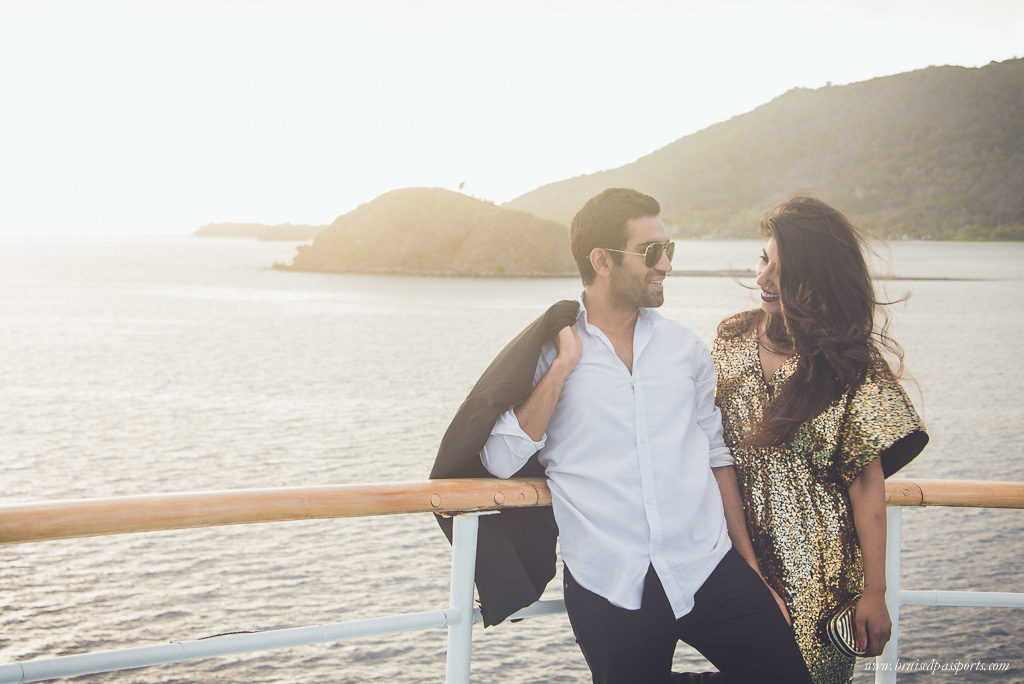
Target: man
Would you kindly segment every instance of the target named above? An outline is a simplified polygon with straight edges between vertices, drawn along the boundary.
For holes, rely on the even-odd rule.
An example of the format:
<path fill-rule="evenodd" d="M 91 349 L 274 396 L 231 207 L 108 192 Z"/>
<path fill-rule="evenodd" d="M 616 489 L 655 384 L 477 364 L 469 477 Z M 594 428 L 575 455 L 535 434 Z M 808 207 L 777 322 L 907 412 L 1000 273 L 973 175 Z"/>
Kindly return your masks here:
<path fill-rule="evenodd" d="M 480 454 L 482 465 L 497 477 L 510 478 L 536 457 L 549 481 L 564 567 L 564 596 L 569 619 L 596 682 L 670 682 L 673 651 L 680 638 L 698 649 L 719 669 L 726 682 L 810 682 L 782 605 L 759 576 L 744 521 L 731 455 L 723 441 L 720 415 L 714 404 L 715 375 L 708 348 L 690 331 L 653 311 L 664 302 L 664 283 L 674 251 L 653 198 L 628 189 L 609 189 L 589 200 L 572 221 L 570 242 L 584 285 L 575 322 L 559 329 L 555 341 L 541 347 L 529 395 L 498 418 Z"/>

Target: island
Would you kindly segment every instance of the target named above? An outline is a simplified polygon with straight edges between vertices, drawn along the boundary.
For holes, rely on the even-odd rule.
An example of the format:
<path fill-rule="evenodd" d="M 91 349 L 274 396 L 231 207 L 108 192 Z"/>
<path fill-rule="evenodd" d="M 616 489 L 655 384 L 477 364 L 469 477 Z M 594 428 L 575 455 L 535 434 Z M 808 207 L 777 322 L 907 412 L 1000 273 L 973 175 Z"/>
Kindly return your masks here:
<path fill-rule="evenodd" d="M 388 192 L 339 217 L 309 244 L 300 246 L 291 264 L 274 264 L 275 269 L 301 271 L 449 276 L 570 276 L 578 274 L 568 247 L 568 231 L 565 225 L 441 188 L 405 188 Z"/>

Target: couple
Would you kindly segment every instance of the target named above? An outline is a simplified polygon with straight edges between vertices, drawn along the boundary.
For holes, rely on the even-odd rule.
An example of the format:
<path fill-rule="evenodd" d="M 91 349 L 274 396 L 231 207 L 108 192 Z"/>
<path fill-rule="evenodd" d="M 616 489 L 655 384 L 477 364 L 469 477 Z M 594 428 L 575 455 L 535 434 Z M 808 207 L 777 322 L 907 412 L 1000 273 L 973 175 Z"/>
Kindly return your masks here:
<path fill-rule="evenodd" d="M 538 598 L 555 571 L 555 539 L 560 538 L 566 610 L 595 682 L 843 682 L 852 679 L 854 660 L 838 652 L 821 631 L 821 623 L 833 609 L 857 593 L 856 635 L 869 655 L 881 653 L 891 627 L 884 600 L 884 477 L 913 458 L 928 440 L 920 420 L 878 349 L 900 350 L 874 323 L 876 302 L 862 252 L 862 237 L 842 215 L 817 200 L 796 197 L 767 213 L 760 224 L 766 242 L 757 271 L 762 306 L 723 321 L 712 354 L 690 330 L 657 314 L 673 253 L 656 199 L 629 189 L 608 189 L 587 202 L 572 221 L 569 241 L 585 287 L 578 301 L 557 303 L 511 342 L 484 373 L 445 433 L 431 477 L 546 476 L 552 495 L 552 508 L 508 510 L 481 519 L 476 578 L 485 625 L 495 624 Z M 680 639 L 698 649 L 721 673 L 671 674 L 674 649 Z"/>

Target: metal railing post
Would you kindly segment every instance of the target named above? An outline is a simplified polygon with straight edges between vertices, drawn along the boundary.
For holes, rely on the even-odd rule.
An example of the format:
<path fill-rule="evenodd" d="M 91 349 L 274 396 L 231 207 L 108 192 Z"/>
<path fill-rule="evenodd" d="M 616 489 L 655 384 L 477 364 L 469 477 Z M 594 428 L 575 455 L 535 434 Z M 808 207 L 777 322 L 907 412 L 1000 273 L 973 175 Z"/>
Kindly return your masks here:
<path fill-rule="evenodd" d="M 472 639 L 475 566 L 480 513 L 470 513 L 454 516 L 453 521 L 452 556 L 446 665 L 446 684 L 468 684 L 470 680 L 470 670 Z"/>
<path fill-rule="evenodd" d="M 886 565 L 886 593 L 885 598 L 892 624 L 891 636 L 881 655 L 875 658 L 875 684 L 895 684 L 897 676 L 899 629 L 900 612 L 902 603 L 900 585 L 902 533 L 902 509 L 898 506 L 887 506 Z"/>

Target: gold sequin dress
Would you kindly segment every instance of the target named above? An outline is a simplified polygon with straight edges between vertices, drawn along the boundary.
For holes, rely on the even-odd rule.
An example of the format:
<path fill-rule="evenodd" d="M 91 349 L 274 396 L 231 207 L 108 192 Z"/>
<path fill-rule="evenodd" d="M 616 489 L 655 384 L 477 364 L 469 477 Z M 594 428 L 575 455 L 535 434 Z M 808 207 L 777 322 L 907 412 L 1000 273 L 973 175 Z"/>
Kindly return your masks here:
<path fill-rule="evenodd" d="M 832 646 L 822 631 L 822 622 L 836 607 L 863 588 L 863 566 L 847 490 L 864 466 L 899 441 L 905 463 L 915 456 L 928 440 L 922 423 L 907 395 L 880 356 L 861 387 L 841 398 L 799 428 L 792 444 L 766 447 L 740 447 L 743 427 L 760 421 L 769 397 L 777 392 L 796 370 L 798 357 L 790 357 L 766 383 L 759 359 L 756 329 L 738 338 L 715 340 L 712 353 L 718 376 L 716 403 L 721 410 L 726 441 L 734 454 L 737 479 L 744 502 L 747 524 L 759 564 L 768 582 L 787 603 L 800 650 L 816 683 L 851 682 L 855 663 Z"/>

